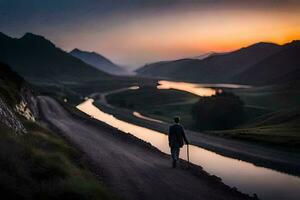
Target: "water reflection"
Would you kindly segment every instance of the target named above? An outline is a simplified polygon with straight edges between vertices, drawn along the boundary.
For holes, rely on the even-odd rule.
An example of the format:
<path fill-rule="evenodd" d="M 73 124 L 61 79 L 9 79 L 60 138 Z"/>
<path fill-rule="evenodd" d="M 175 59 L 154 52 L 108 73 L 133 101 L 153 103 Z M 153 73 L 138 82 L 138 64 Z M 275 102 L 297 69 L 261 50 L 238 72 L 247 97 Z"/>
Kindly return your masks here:
<path fill-rule="evenodd" d="M 272 200 L 299 200 L 300 194 L 300 178 L 260 167 L 255 166 L 250 163 L 222 156 L 215 153 L 196 146 L 190 145 L 190 161 L 195 164 L 200 165 L 208 172 L 217 176 L 221 177 L 225 184 L 236 187 L 243 192 L 250 194 L 256 193 L 261 199 Z M 166 135 L 156 131 L 139 126 L 120 120 L 109 114 L 103 112 L 93 105 L 93 99 L 89 99 L 76 107 L 79 108 L 78 109 L 93 117 L 114 127 L 124 132 L 129 133 L 145 141 L 149 142 L 163 152 L 169 154 L 169 149 Z M 184 147 L 180 156 L 181 158 L 186 159 L 185 149 Z"/>
<path fill-rule="evenodd" d="M 180 82 L 162 81 L 158 81 L 159 85 L 156 87 L 159 89 L 172 89 L 184 91 L 200 96 L 211 96 L 216 94 L 216 91 L 213 89 L 209 88 L 201 87 L 197 84 Z"/>
<path fill-rule="evenodd" d="M 127 89 L 133 90 L 137 90 L 141 87 L 137 86 L 132 86 Z"/>
<path fill-rule="evenodd" d="M 233 89 L 242 88 L 250 88 L 251 86 L 244 85 L 230 84 L 201 84 L 193 83 L 179 82 L 160 80 L 162 81 L 158 81 L 159 86 L 158 84 L 157 88 L 160 89 L 172 89 L 184 91 L 200 96 L 211 96 L 216 94 L 216 89 L 212 89 L 215 88 L 229 88 Z"/>
<path fill-rule="evenodd" d="M 150 121 L 161 123 L 166 123 L 160 120 L 151 118 L 143 115 L 138 112 L 134 111 L 133 114 L 135 116 L 139 118 L 144 119 Z"/>

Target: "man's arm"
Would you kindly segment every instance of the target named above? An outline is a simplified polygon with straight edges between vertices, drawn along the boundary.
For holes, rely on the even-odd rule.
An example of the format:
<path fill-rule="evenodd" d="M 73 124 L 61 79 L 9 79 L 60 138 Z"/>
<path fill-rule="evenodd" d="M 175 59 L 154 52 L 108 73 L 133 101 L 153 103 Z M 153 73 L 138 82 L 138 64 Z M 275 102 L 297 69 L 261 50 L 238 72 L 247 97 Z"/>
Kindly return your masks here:
<path fill-rule="evenodd" d="M 188 141 L 183 127 L 181 127 L 182 129 L 182 135 L 186 144 L 190 144 L 189 143 Z"/>

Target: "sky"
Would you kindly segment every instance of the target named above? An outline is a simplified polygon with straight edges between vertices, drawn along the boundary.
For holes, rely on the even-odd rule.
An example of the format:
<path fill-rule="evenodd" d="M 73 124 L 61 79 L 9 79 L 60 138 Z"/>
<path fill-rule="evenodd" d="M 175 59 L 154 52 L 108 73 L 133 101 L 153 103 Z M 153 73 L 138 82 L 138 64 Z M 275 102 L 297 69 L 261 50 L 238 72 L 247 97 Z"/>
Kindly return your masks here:
<path fill-rule="evenodd" d="M 170 60 L 182 58 L 199 56 L 208 52 L 225 52 L 233 50 L 262 41 L 282 44 L 300 38 L 300 1 L 296 0 L 245 0 L 241 1 L 235 0 L 0 0 L 0 31 L 13 37 L 20 37 L 27 32 L 31 32 L 45 36 L 59 47 L 67 51 L 77 48 L 84 50 L 97 52 L 109 58 L 114 62 L 133 69 L 148 63 L 164 60 Z"/>

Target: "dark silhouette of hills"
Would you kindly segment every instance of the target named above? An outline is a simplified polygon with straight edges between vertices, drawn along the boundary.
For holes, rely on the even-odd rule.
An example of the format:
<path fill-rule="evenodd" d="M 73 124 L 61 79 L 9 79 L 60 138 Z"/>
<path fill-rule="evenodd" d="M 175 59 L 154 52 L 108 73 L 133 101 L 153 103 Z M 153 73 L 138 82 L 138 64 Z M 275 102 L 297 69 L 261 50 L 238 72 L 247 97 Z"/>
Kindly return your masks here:
<path fill-rule="evenodd" d="M 248 69 L 233 77 L 234 82 L 251 84 L 255 85 L 272 84 L 277 84 L 291 81 L 295 81 L 300 80 L 300 41 L 293 41 L 281 46 L 279 51 L 273 54 L 252 66 Z"/>
<path fill-rule="evenodd" d="M 201 61 L 197 59 L 185 58 L 187 59 L 183 59 L 172 61 L 162 61 L 154 63 L 148 64 L 136 70 L 136 71 L 138 75 L 154 77 L 171 78 L 176 79 L 181 78 L 187 80 L 187 78 L 193 78 L 186 74 L 184 78 L 182 78 L 182 75 L 180 75 L 181 68 L 195 66 Z"/>
<path fill-rule="evenodd" d="M 173 61 L 160 62 L 147 65 L 137 70 L 138 75 L 157 77 L 165 77 L 177 80 L 181 80 L 201 82 L 230 82 L 248 84 L 270 84 L 273 82 L 280 82 L 280 75 L 284 81 L 288 81 L 292 74 L 288 75 L 291 71 L 299 69 L 299 62 L 296 55 L 299 50 L 298 40 L 284 45 L 279 45 L 271 43 L 259 43 L 228 53 L 221 55 L 212 55 L 202 60 L 190 59 L 184 59 Z"/>
<path fill-rule="evenodd" d="M 24 79 L 15 72 L 11 70 L 9 66 L 5 64 L 0 62 L 0 82 L 1 84 L 5 83 L 9 83 L 9 84 L 14 86 L 16 86 L 19 90 L 24 81 Z"/>
<path fill-rule="evenodd" d="M 202 60 L 211 56 L 220 55 L 224 55 L 228 53 L 226 52 L 216 52 L 212 51 L 207 53 L 206 53 L 199 56 L 191 57 L 193 59 L 197 59 Z"/>
<path fill-rule="evenodd" d="M 119 66 L 115 64 L 111 61 L 103 56 L 97 53 L 93 52 L 89 52 L 80 50 L 76 48 L 70 52 L 71 55 L 77 58 L 94 67 L 100 70 L 108 73 L 114 75 L 127 75 L 129 74 L 126 70 Z"/>
<path fill-rule="evenodd" d="M 96 80 L 106 78 L 110 78 L 110 75 L 98 70 L 93 67 L 74 57 L 62 50 L 56 47 L 53 43 L 41 36 L 30 33 L 27 33 L 22 37 L 18 39 L 10 37 L 0 32 L 0 61 L 9 64 L 13 70 L 17 72 L 26 79 L 35 80 L 64 81 L 73 81 Z"/>

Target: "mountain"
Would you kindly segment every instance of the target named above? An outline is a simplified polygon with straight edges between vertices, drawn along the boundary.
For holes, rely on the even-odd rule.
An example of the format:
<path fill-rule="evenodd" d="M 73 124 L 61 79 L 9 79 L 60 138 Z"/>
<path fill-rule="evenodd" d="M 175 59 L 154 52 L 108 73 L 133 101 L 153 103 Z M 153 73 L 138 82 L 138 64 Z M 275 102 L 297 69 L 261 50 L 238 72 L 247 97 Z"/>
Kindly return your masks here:
<path fill-rule="evenodd" d="M 276 84 L 291 81 L 295 81 L 300 80 L 300 41 L 293 41 L 281 46 L 280 51 L 266 58 L 252 66 L 248 69 L 236 75 L 233 79 L 234 82 L 251 84 L 255 85 L 270 84 Z"/>
<path fill-rule="evenodd" d="M 27 33 L 22 37 L 18 39 L 10 37 L 0 32 L 0 61 L 10 65 L 13 70 L 17 72 L 26 79 L 30 80 L 57 81 L 73 81 L 96 80 L 112 77 L 104 72 L 100 71 L 78 59 L 72 56 L 66 52 L 58 48 L 48 40 L 41 36 L 35 35 L 31 33 Z"/>
<path fill-rule="evenodd" d="M 199 61 L 198 59 L 186 58 L 187 59 L 183 59 L 172 61 L 162 61 L 154 63 L 148 64 L 142 67 L 137 69 L 136 72 L 139 75 L 152 77 L 165 78 L 171 78 L 175 79 L 178 78 L 177 72 L 181 70 L 181 68 L 188 66 L 198 65 L 196 64 L 200 62 Z"/>
<path fill-rule="evenodd" d="M 256 44 L 242 48 L 238 50 L 224 54 L 212 55 L 208 57 L 201 60 L 197 59 L 184 59 L 172 61 L 168 61 L 155 63 L 146 65 L 136 71 L 140 75 L 144 76 L 159 77 L 165 77 L 177 80 L 193 81 L 198 82 L 231 82 L 231 78 L 240 73 L 246 70 L 255 64 L 263 60 L 267 57 L 277 52 L 281 49 L 280 45 L 275 44 L 271 43 L 258 43 Z"/>
<path fill-rule="evenodd" d="M 69 53 L 73 56 L 94 67 L 96 67 L 95 68 L 113 75 L 127 75 L 130 73 L 126 71 L 126 70 L 110 61 L 110 60 L 99 54 L 94 52 L 90 52 L 84 51 L 78 49 L 74 49 Z"/>
<path fill-rule="evenodd" d="M 228 52 L 221 53 L 223 52 L 215 52 L 211 51 L 211 52 L 206 53 L 199 56 L 193 57 L 191 58 L 193 59 L 197 59 L 202 60 L 211 56 L 216 55 L 223 55 L 227 53 Z"/>

